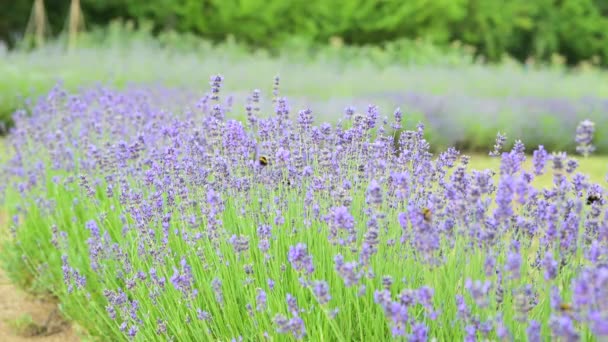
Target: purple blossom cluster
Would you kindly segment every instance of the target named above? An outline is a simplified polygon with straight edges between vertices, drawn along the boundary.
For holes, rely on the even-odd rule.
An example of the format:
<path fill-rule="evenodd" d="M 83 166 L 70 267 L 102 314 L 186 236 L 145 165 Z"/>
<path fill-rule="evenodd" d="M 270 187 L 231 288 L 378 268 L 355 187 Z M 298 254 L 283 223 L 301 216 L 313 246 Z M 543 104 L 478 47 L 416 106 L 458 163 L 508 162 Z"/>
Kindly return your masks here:
<path fill-rule="evenodd" d="M 65 302 L 93 301 L 91 330 L 121 339 L 164 340 L 188 335 L 194 339 L 222 340 L 233 338 L 262 341 L 273 334 L 317 340 L 343 340 L 406 339 L 410 341 L 447 340 L 579 340 L 608 337 L 608 211 L 605 188 L 577 171 L 578 163 L 565 153 L 550 153 L 540 146 L 532 152 L 532 170 L 526 169 L 526 147 L 520 140 L 503 152 L 506 136 L 499 134 L 491 155 L 501 158 L 499 170 L 470 170 L 469 158 L 453 147 L 433 156 L 422 124 L 409 131 L 402 126 L 405 118 L 399 109 L 389 119 L 376 107 L 346 108 L 344 122 L 314 125 L 313 112 L 306 108 L 293 117 L 288 100 L 281 96 L 279 77 L 273 82 L 273 114 L 260 111 L 261 91 L 253 91 L 244 109 L 246 121 L 229 119 L 239 109 L 222 96 L 222 76 L 210 79 L 211 91 L 200 99 L 180 98 L 168 90 L 136 88 L 116 91 L 100 87 L 69 94 L 58 86 L 35 104 L 30 114 L 22 112 L 15 117 L 16 125 L 9 138 L 14 153 L 0 171 L 13 184 L 8 191 L 19 195 L 14 233 L 28 265 L 47 263 L 59 276 L 58 295 Z M 584 122 L 577 132 L 577 142 L 589 150 L 593 126 Z M 554 183 L 544 189 L 534 185 L 535 179 L 549 173 Z M 68 310 L 78 310 L 79 305 L 67 305 Z"/>
<path fill-rule="evenodd" d="M 582 155 L 587 156 L 593 152 L 594 152 L 595 148 L 593 145 L 593 138 L 595 130 L 595 125 L 592 121 L 588 120 L 583 120 L 577 127 L 575 140 L 577 144 L 576 151 Z"/>

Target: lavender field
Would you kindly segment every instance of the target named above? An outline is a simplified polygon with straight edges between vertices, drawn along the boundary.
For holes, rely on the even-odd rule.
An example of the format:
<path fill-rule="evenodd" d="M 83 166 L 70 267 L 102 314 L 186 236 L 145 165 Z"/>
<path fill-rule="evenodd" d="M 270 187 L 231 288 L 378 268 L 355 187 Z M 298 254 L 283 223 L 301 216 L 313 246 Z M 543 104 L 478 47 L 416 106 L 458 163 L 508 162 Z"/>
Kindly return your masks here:
<path fill-rule="evenodd" d="M 87 330 L 89 337 L 107 341 L 284 341 L 295 340 L 318 341 L 601 341 L 608 338 L 608 223 L 606 159 L 592 157 L 605 144 L 606 100 L 599 99 L 602 90 L 596 74 L 566 77 L 562 89 L 544 73 L 526 75 L 527 80 L 542 79 L 537 83 L 517 83 L 524 70 L 504 78 L 506 85 L 485 86 L 489 71 L 471 66 L 467 86 L 451 70 L 413 69 L 406 75 L 386 71 L 379 76 L 367 68 L 332 82 L 335 75 L 302 68 L 269 82 L 257 77 L 272 67 L 261 62 L 256 70 L 215 65 L 227 73 L 209 78 L 189 72 L 206 94 L 159 86 L 131 86 L 121 89 L 89 85 L 74 93 L 58 85 L 15 116 L 15 128 L 6 139 L 1 165 L 3 203 L 12 218 L 3 251 L 4 265 L 12 280 L 31 291 L 57 296 L 63 314 Z M 468 129 L 471 120 L 447 112 L 468 109 L 479 125 L 471 127 L 492 137 L 484 152 L 494 159 L 481 165 L 452 146 L 432 154 L 428 135 L 447 143 L 458 143 L 458 129 Z M 533 144 L 510 134 L 525 127 L 547 140 L 576 145 L 578 157 Z M 518 98 L 504 102 L 513 115 L 500 122 L 492 104 L 475 104 L 473 96 L 458 96 L 456 91 Z M 595 110 L 564 108 L 559 101 L 538 99 L 562 94 L 565 102 L 578 91 Z M 376 82 L 379 94 L 353 101 L 337 95 L 364 92 L 368 81 L 386 78 L 386 82 Z M 400 101 L 421 106 L 430 125 L 419 124 L 420 116 L 388 106 Z M 538 103 L 557 118 L 553 123 L 533 122 L 531 103 Z M 421 93 L 394 99 L 388 89 L 405 81 Z M 430 95 L 438 86 L 451 87 L 454 95 L 437 100 Z M 560 138 L 537 130 L 542 125 L 564 131 Z M 507 139 L 494 141 L 497 131 L 507 131 Z M 370 105 L 373 98 L 384 100 L 386 107 Z M 427 106 L 438 102 L 435 116 Z M 534 94 L 537 99 L 525 100 L 522 94 Z M 482 112 L 495 120 L 479 120 Z M 271 83 L 269 91 L 255 90 Z M 310 71 L 321 76 L 305 78 Z"/>
<path fill-rule="evenodd" d="M 399 107 L 410 119 L 403 123 L 405 128 L 414 129 L 419 121 L 426 125 L 426 137 L 435 152 L 454 146 L 464 150 L 482 152 L 492 145 L 497 131 L 506 132 L 512 140 L 521 139 L 531 146 L 543 145 L 552 150 L 575 152 L 575 145 L 571 137 L 578 122 L 588 118 L 596 123 L 596 152 L 608 154 L 608 74 L 603 70 L 592 67 L 569 69 L 558 63 L 553 65 L 521 65 L 510 61 L 492 66 L 476 62 L 472 55 L 462 52 L 447 54 L 413 46 L 412 56 L 409 64 L 390 63 L 391 53 L 371 50 L 365 54 L 346 48 L 327 49 L 310 56 L 304 51 L 288 48 L 276 57 L 263 52 L 252 54 L 233 44 L 184 49 L 168 48 L 144 38 L 119 40 L 102 46 L 86 45 L 68 54 L 61 44 L 52 44 L 39 50 L 25 52 L 15 51 L 0 53 L 0 116 L 23 107 L 23 99 L 41 96 L 60 80 L 67 89 L 74 91 L 99 84 L 123 89 L 131 85 L 159 84 L 165 87 L 175 87 L 199 97 L 206 91 L 208 76 L 221 70 L 226 79 L 226 98 L 233 95 L 235 108 L 243 109 L 248 93 L 257 88 L 271 92 L 271 82 L 263 82 L 278 73 L 282 78 L 281 90 L 290 98 L 289 105 L 294 108 L 312 108 L 319 120 L 336 123 L 341 117 L 345 107 L 352 106 L 363 113 L 369 104 L 375 104 L 385 114 Z M 242 109 L 226 115 L 231 118 L 244 119 Z M 274 111 L 269 104 L 262 111 Z M 113 35 L 120 36 L 125 33 L 119 30 Z"/>

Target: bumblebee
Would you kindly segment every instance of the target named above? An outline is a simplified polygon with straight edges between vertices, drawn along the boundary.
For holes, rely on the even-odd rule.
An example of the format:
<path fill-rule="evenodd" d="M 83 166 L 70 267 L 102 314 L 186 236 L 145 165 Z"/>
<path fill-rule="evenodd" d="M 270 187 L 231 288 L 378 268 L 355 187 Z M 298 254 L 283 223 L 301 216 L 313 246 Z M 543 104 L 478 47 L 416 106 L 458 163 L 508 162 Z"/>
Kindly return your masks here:
<path fill-rule="evenodd" d="M 593 194 L 589 194 L 589 195 L 587 198 L 586 204 L 589 205 L 594 204 L 592 203 L 598 202 L 601 200 L 601 196 L 600 195 L 596 193 L 591 193 Z"/>
<path fill-rule="evenodd" d="M 260 156 L 258 161 L 261 166 L 266 166 L 270 163 L 269 162 L 268 158 L 264 156 Z"/>
<path fill-rule="evenodd" d="M 424 220 L 429 223 L 432 221 L 432 211 L 428 208 L 426 207 L 422 209 L 422 212 Z"/>
<path fill-rule="evenodd" d="M 560 311 L 565 312 L 571 312 L 573 309 L 572 305 L 567 303 L 561 303 L 559 306 Z"/>

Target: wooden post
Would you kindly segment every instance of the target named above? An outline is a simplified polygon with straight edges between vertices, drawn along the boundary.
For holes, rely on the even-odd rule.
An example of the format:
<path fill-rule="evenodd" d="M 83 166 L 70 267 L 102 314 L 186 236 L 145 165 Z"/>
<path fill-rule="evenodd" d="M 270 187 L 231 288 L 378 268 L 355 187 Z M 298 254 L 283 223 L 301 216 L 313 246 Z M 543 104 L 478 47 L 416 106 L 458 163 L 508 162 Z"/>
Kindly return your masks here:
<path fill-rule="evenodd" d="M 76 47 L 79 30 L 83 28 L 83 20 L 82 13 L 80 5 L 80 0 L 71 0 L 70 10 L 69 15 L 69 34 L 68 49 L 71 50 Z"/>
<path fill-rule="evenodd" d="M 34 10 L 35 40 L 37 48 L 41 47 L 44 43 L 45 36 L 46 26 L 45 10 L 43 0 L 36 0 L 34 4 Z"/>
<path fill-rule="evenodd" d="M 49 32 L 48 24 L 45 11 L 44 0 L 35 0 L 32 8 L 25 32 L 24 37 L 24 41 L 28 47 L 34 46 L 36 48 L 42 47 Z"/>

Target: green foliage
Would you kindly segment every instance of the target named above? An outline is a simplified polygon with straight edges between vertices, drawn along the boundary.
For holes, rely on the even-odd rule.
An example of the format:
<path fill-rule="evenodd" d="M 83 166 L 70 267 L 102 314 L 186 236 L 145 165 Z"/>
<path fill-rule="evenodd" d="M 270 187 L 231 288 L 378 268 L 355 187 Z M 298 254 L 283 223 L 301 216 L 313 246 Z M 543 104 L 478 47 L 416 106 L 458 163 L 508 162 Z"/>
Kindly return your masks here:
<path fill-rule="evenodd" d="M 457 41 L 474 46 L 477 53 L 497 62 L 506 55 L 511 55 L 522 61 L 530 57 L 541 60 L 550 60 L 555 53 L 566 57 L 566 62 L 573 64 L 592 59 L 608 66 L 608 2 L 601 0 L 413 0 L 402 1 L 358 0 L 337 1 L 315 0 L 306 1 L 258 0 L 227 1 L 223 0 L 161 0 L 152 2 L 115 0 L 81 0 L 88 27 L 104 26 L 116 18 L 131 19 L 138 23 L 151 23 L 152 32 L 174 31 L 199 35 L 214 41 L 223 41 L 229 36 L 255 47 L 279 48 L 296 37 L 300 44 L 327 44 L 332 37 L 339 37 L 348 45 L 367 45 L 382 46 L 395 40 L 423 38 L 441 46 Z M 32 2 L 15 1 L 0 12 L 0 37 L 14 43 L 10 36 L 25 30 Z M 65 26 L 68 1 L 45 1 L 53 33 L 61 32 Z"/>

